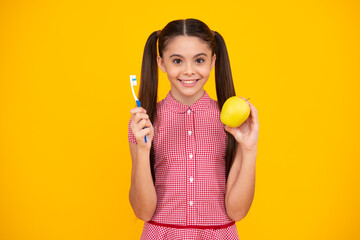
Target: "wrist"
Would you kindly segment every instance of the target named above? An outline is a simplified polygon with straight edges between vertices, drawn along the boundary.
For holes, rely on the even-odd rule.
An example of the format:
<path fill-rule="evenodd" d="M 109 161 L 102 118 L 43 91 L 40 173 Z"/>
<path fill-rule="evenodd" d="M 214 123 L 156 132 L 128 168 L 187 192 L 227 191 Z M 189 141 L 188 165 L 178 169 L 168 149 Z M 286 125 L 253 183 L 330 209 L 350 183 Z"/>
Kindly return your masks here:
<path fill-rule="evenodd" d="M 138 145 L 137 152 L 139 154 L 143 154 L 141 155 L 146 154 L 150 154 L 150 148 L 146 146 L 144 146 Z"/>
<path fill-rule="evenodd" d="M 256 156 L 257 152 L 257 146 L 251 147 L 250 148 L 245 146 L 241 144 L 239 144 L 238 147 L 244 155 L 245 154 L 255 154 Z"/>

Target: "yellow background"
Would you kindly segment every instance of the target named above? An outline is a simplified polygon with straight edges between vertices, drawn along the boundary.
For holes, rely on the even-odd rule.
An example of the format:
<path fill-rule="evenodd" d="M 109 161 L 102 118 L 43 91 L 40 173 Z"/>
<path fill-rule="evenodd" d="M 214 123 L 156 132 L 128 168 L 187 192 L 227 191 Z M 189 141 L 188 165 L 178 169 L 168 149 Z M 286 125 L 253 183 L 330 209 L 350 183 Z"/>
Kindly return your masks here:
<path fill-rule="evenodd" d="M 129 74 L 136 74 L 139 78 L 144 45 L 150 33 L 163 28 L 169 21 L 182 18 L 198 18 L 223 35 L 228 47 L 237 95 L 250 99 L 258 110 L 260 126 L 256 172 L 256 186 L 254 202 L 247 216 L 237 224 L 240 239 L 360 239 L 360 173 L 360 131 L 359 127 L 360 119 L 360 6 L 359 1 L 299 1 L 192 1 L 0 1 L 0 240 L 140 239 L 143 223 L 135 218 L 128 200 L 131 166 L 127 137 L 127 125 L 130 115 L 129 110 L 135 106 L 129 85 Z M 159 100 L 164 98 L 169 89 L 166 74 L 160 73 Z M 216 99 L 213 71 L 206 88 L 211 97 Z"/>

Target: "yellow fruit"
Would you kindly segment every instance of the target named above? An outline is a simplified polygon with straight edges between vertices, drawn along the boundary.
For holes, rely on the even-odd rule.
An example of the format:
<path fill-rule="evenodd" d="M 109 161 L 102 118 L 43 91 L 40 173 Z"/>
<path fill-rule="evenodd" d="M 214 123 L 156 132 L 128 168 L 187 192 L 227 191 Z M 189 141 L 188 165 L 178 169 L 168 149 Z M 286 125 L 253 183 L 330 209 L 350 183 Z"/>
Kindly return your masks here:
<path fill-rule="evenodd" d="M 250 108 L 248 103 L 243 99 L 239 97 L 234 96 L 229 98 L 228 98 L 225 102 L 222 108 L 220 118 L 221 122 L 230 127 L 237 127 L 241 125 L 248 117 L 250 114 Z"/>

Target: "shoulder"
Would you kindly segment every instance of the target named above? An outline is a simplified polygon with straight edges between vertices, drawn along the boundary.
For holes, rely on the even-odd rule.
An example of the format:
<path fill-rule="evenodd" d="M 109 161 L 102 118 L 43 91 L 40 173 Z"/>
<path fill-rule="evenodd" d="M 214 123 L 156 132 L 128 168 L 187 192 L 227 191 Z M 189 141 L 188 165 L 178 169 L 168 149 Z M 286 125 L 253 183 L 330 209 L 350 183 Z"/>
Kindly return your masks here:
<path fill-rule="evenodd" d="M 157 102 L 157 107 L 156 105 L 157 111 L 158 113 L 164 111 L 167 107 L 167 103 L 166 105 L 165 99 L 160 100 L 162 101 Z"/>
<path fill-rule="evenodd" d="M 202 110 L 199 116 L 209 120 L 216 121 L 220 121 L 220 118 L 221 112 L 218 105 L 218 101 L 211 98 L 209 98 L 208 105 L 208 106 Z"/>
<path fill-rule="evenodd" d="M 157 102 L 156 109 L 156 114 L 155 125 L 158 125 L 160 121 L 161 122 L 162 122 L 164 118 L 163 116 L 166 116 L 168 113 L 168 103 L 167 105 L 165 99 L 160 100 L 162 101 Z"/>
<path fill-rule="evenodd" d="M 209 106 L 209 110 L 211 111 L 220 112 L 220 109 L 218 105 L 218 101 L 211 98 L 210 97 Z"/>

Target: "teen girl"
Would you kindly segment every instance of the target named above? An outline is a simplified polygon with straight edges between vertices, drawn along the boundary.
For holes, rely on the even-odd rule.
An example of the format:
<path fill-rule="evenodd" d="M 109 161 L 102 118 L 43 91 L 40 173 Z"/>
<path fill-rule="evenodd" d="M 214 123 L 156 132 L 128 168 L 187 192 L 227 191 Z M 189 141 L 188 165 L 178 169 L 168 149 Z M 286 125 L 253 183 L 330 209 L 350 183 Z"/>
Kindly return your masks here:
<path fill-rule="evenodd" d="M 129 138 L 132 161 L 131 187 L 129 196 L 131 205 L 136 216 L 145 221 L 141 239 L 239 239 L 235 222 L 245 217 L 249 210 L 254 196 L 255 176 L 255 167 L 259 126 L 256 108 L 248 101 L 251 111 L 249 118 L 239 128 L 229 128 L 220 122 L 220 111 L 226 99 L 235 95 L 227 49 L 224 40 L 218 32 L 210 30 L 207 25 L 197 19 L 173 20 L 160 31 L 153 32 L 149 37 L 145 46 L 142 65 L 139 99 L 144 107 L 131 109 L 131 118 L 129 122 Z M 166 73 L 171 85 L 171 89 L 164 100 L 157 102 L 158 75 L 158 67 Z M 203 88 L 214 66 L 217 96 L 218 101 L 212 100 Z M 158 41 L 159 57 L 157 53 L 157 39 Z M 143 139 L 147 135 L 147 143 Z"/>

